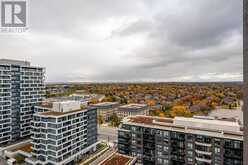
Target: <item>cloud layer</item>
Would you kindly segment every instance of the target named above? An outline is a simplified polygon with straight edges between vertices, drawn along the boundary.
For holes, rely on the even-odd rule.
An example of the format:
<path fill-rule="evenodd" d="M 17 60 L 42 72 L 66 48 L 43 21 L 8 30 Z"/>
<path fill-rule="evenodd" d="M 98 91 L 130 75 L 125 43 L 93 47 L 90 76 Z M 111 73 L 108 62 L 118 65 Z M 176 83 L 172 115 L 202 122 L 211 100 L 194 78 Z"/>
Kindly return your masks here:
<path fill-rule="evenodd" d="M 242 80 L 242 10 L 242 1 L 225 0 L 209 1 L 189 0 L 191 1 L 177 0 L 170 1 L 158 0 L 154 1 L 146 0 L 128 1 L 114 0 L 100 0 L 77 1 L 57 0 L 52 1 L 45 0 L 30 2 L 30 29 L 28 33 L 22 34 L 1 34 L 0 41 L 1 58 L 28 60 L 33 64 L 46 67 L 47 82 L 110 81 L 235 81 Z"/>

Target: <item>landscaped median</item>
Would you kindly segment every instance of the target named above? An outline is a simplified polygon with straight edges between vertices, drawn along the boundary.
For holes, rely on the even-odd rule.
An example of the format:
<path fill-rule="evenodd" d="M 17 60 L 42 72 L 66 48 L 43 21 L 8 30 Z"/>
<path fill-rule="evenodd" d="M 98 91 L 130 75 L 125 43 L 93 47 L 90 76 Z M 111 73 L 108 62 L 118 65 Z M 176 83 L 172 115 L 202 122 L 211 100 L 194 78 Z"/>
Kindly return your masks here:
<path fill-rule="evenodd" d="M 102 142 L 103 143 L 99 143 L 96 147 L 96 151 L 93 153 L 89 155 L 83 160 L 82 160 L 76 164 L 83 165 L 88 165 L 95 160 L 104 153 L 110 148 L 106 143 Z"/>
<path fill-rule="evenodd" d="M 101 165 L 134 165 L 136 162 L 137 158 L 135 157 L 133 157 L 125 155 L 120 154 L 116 152 L 113 153 L 107 157 L 102 161 L 98 164 Z"/>

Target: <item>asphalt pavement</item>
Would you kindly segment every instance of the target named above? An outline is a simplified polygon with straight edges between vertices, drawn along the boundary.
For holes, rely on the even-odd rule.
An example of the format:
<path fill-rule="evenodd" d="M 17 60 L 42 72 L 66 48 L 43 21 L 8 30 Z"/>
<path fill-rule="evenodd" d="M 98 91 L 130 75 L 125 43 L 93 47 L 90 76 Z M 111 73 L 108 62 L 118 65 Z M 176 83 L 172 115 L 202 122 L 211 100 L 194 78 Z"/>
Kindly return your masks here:
<path fill-rule="evenodd" d="M 98 129 L 98 140 L 105 140 L 105 141 L 113 143 L 117 141 L 118 133 L 117 128 L 105 126 L 99 126 Z"/>
<path fill-rule="evenodd" d="M 8 165 L 6 160 L 0 156 L 0 165 Z"/>

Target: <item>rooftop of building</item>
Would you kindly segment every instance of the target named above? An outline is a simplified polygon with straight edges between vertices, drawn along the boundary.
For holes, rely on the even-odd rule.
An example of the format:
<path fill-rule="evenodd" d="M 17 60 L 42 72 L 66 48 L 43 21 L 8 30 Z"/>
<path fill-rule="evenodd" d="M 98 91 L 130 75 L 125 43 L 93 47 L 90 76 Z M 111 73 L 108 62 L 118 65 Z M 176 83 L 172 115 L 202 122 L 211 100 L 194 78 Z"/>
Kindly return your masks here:
<path fill-rule="evenodd" d="M 128 156 L 117 153 L 115 153 L 105 159 L 102 163 L 99 164 L 102 165 L 130 165 L 134 164 L 134 161 L 137 160 L 133 157 Z"/>
<path fill-rule="evenodd" d="M 43 101 L 43 102 L 36 106 L 52 109 L 50 108 L 53 108 L 53 103 L 55 102 L 59 102 L 63 103 L 72 101 L 82 101 L 83 99 L 82 100 L 77 97 L 71 96 L 68 96 L 64 97 L 60 97 L 48 98 Z"/>
<path fill-rule="evenodd" d="M 132 116 L 134 117 L 130 117 L 126 118 L 128 119 L 127 121 L 140 124 L 155 125 L 153 124 L 157 125 L 154 123 L 152 122 L 156 120 L 157 121 L 166 123 L 171 124 L 173 123 L 173 119 L 167 118 L 156 118 L 148 116 Z"/>
<path fill-rule="evenodd" d="M 239 124 L 238 122 L 230 121 L 226 121 L 215 119 L 211 117 L 203 117 L 197 116 L 193 118 L 180 117 L 170 118 L 166 118 L 147 116 L 132 116 L 124 118 L 123 123 L 128 123 L 155 128 L 161 129 L 178 131 L 185 132 L 189 132 L 194 134 L 200 133 L 205 134 L 209 136 L 216 136 L 227 137 L 242 140 L 243 138 L 243 133 L 242 128 Z"/>
<path fill-rule="evenodd" d="M 148 106 L 145 104 L 137 104 L 131 103 L 133 104 L 128 104 L 120 106 L 120 108 L 124 108 L 123 109 L 125 108 L 130 109 L 140 109 Z"/>
<path fill-rule="evenodd" d="M 29 153 L 33 152 L 32 151 L 32 144 L 30 143 L 27 144 L 22 146 L 14 149 L 13 151 L 17 151 L 19 150 Z"/>
<path fill-rule="evenodd" d="M 5 65 L 15 65 L 26 66 L 30 66 L 30 62 L 26 61 L 17 60 L 7 59 L 0 59 L 0 64 Z"/>
<path fill-rule="evenodd" d="M 38 114 L 39 116 L 52 117 L 59 117 L 64 115 L 71 114 L 78 112 L 84 111 L 87 109 L 83 108 L 81 109 L 73 110 L 65 112 L 50 111 L 43 112 L 39 112 Z"/>
<path fill-rule="evenodd" d="M 47 108 L 45 112 L 40 112 L 35 115 L 49 117 L 54 117 L 61 116 L 73 113 L 84 111 L 86 110 L 86 107 L 82 105 L 80 101 L 76 100 L 66 100 L 60 101 L 55 99 L 51 99 L 50 101 L 43 102 L 42 104 L 37 107 Z"/>
<path fill-rule="evenodd" d="M 29 139 L 22 139 L 17 141 L 16 141 L 12 143 L 2 147 L 4 151 L 5 150 L 10 152 L 23 151 L 28 153 L 32 152 L 32 147 L 31 140 Z"/>
<path fill-rule="evenodd" d="M 106 107 L 110 106 L 119 105 L 119 103 L 117 102 L 99 102 L 101 103 L 93 104 L 90 106 L 99 107 L 105 107 L 106 105 Z"/>
<path fill-rule="evenodd" d="M 207 115 L 217 118 L 219 118 L 225 120 L 225 119 L 228 120 L 235 120 L 240 122 L 242 126 L 244 124 L 243 119 L 243 111 L 240 109 L 217 109 L 212 111 Z"/>
<path fill-rule="evenodd" d="M 40 66 L 34 65 L 36 66 L 30 65 L 32 64 L 28 61 L 15 60 L 9 59 L 0 59 L 0 65 L 7 66 L 15 66 L 24 68 L 28 69 L 32 69 L 36 70 L 38 69 L 41 73 L 41 71 L 43 72 L 45 68 Z"/>

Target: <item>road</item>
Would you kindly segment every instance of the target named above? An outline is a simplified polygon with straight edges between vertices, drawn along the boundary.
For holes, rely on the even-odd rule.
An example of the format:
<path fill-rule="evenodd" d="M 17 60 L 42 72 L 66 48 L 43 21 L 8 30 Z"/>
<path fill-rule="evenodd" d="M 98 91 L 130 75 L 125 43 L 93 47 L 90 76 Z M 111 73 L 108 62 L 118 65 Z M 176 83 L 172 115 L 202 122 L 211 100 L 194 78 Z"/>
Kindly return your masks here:
<path fill-rule="evenodd" d="M 117 142 L 117 128 L 110 127 L 104 126 L 99 126 L 98 129 L 98 140 L 106 140 L 106 141 L 114 143 L 116 140 Z"/>

